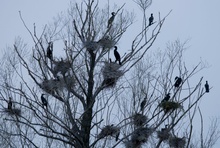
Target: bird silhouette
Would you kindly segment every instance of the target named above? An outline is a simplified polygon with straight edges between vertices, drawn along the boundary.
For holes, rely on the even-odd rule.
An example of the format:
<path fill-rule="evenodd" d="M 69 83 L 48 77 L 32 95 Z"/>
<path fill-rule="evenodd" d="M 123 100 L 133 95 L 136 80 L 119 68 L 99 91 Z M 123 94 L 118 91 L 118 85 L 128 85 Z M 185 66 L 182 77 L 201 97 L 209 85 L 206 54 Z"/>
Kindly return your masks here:
<path fill-rule="evenodd" d="M 12 108 L 12 99 L 13 98 L 9 97 L 8 106 L 8 110 L 11 110 Z"/>
<path fill-rule="evenodd" d="M 165 102 L 169 101 L 170 97 L 170 93 L 166 94 L 166 95 L 162 101 L 161 100 L 162 103 Z"/>
<path fill-rule="evenodd" d="M 154 19 L 153 14 L 152 12 L 151 15 L 149 19 L 149 26 L 153 25 L 152 24 Z"/>
<path fill-rule="evenodd" d="M 42 105 L 46 107 L 47 108 L 48 103 L 45 97 L 43 96 L 46 94 L 42 94 L 41 97 Z"/>
<path fill-rule="evenodd" d="M 107 28 L 109 28 L 112 24 L 114 20 L 115 16 L 115 12 L 112 12 L 111 15 L 113 15 L 109 18 Z"/>
<path fill-rule="evenodd" d="M 147 101 L 146 98 L 146 96 L 142 102 L 141 102 L 140 106 L 140 110 L 143 112 L 145 106 Z"/>
<path fill-rule="evenodd" d="M 205 86 L 204 84 L 205 88 L 206 93 L 209 93 L 209 85 L 207 80 Z"/>
<path fill-rule="evenodd" d="M 52 60 L 53 54 L 52 56 L 53 52 L 53 42 L 49 42 L 47 49 L 47 57 L 51 60 Z"/>
<path fill-rule="evenodd" d="M 175 78 L 175 82 L 174 86 L 177 87 L 179 87 L 182 82 L 182 79 L 181 78 L 176 76 Z"/>
<path fill-rule="evenodd" d="M 114 46 L 115 50 L 114 48 L 114 55 L 116 60 L 114 61 L 117 62 L 118 60 L 120 66 L 121 64 L 121 59 L 120 55 L 117 50 L 117 46 Z"/>

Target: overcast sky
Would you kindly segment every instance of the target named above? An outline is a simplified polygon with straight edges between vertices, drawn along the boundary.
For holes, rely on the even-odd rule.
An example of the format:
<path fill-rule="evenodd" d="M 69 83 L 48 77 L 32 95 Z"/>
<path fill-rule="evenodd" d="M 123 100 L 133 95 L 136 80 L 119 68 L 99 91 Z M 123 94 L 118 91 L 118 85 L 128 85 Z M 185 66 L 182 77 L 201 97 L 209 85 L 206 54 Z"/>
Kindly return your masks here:
<path fill-rule="evenodd" d="M 148 14 L 153 13 L 156 20 L 158 16 L 158 12 L 160 12 L 161 16 L 165 16 L 171 9 L 173 10 L 167 19 L 156 43 L 151 50 L 162 49 L 168 41 L 173 41 L 177 39 L 184 41 L 190 38 L 189 44 L 189 48 L 187 51 L 185 56 L 186 62 L 191 63 L 191 66 L 195 65 L 202 59 L 208 62 L 210 66 L 210 68 L 204 70 L 198 76 L 204 76 L 204 80 L 208 80 L 210 84 L 213 88 L 209 94 L 205 95 L 201 103 L 201 108 L 204 115 L 205 123 L 208 123 L 210 118 L 215 116 L 219 118 L 219 110 L 220 102 L 219 97 L 220 85 L 220 72 L 218 64 L 220 63 L 219 53 L 220 41 L 220 17 L 218 16 L 220 13 L 220 0 L 184 0 L 180 1 L 176 0 L 153 0 L 153 4 L 147 9 Z M 24 19 L 30 29 L 33 29 L 33 22 L 41 30 L 45 24 L 51 22 L 53 17 L 57 15 L 57 13 L 67 10 L 70 0 L 21 0 L 17 1 L 9 0 L 1 1 L 0 10 L 0 49 L 4 49 L 8 46 L 12 46 L 13 43 L 16 36 L 20 36 L 31 46 L 33 42 L 24 27 L 19 17 L 18 11 L 21 11 Z M 126 2 L 125 8 L 136 13 L 137 21 L 141 21 L 141 12 L 132 0 L 110 0 L 110 4 L 116 3 L 118 6 Z M 126 47 L 126 43 L 122 42 L 126 39 L 122 39 L 120 47 Z M 102 3 L 107 2 L 107 0 L 98 0 Z"/>

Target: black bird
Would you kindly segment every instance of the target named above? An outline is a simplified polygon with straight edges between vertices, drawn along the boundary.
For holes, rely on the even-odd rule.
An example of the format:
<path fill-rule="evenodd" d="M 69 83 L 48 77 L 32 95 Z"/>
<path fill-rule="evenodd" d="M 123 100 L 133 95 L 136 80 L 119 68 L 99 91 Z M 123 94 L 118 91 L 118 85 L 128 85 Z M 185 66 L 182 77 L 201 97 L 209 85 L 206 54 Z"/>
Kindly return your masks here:
<path fill-rule="evenodd" d="M 116 60 L 115 61 L 115 62 L 119 61 L 119 65 L 121 65 L 121 59 L 120 55 L 117 50 L 117 46 L 114 46 L 115 50 L 114 48 L 114 55 Z"/>
<path fill-rule="evenodd" d="M 45 97 L 43 96 L 46 94 L 42 94 L 41 97 L 42 105 L 46 107 L 47 108 L 48 103 Z"/>
<path fill-rule="evenodd" d="M 152 12 L 151 15 L 149 19 L 149 26 L 153 25 L 152 24 L 154 19 L 153 14 Z"/>
<path fill-rule="evenodd" d="M 209 85 L 207 80 L 205 86 L 204 84 L 205 88 L 206 93 L 209 93 Z"/>
<path fill-rule="evenodd" d="M 53 55 L 53 42 L 49 42 L 47 49 L 47 56 L 51 61 L 52 59 L 52 55 L 53 57 L 52 53 Z"/>
<path fill-rule="evenodd" d="M 109 18 L 107 28 L 109 28 L 112 24 L 114 20 L 115 16 L 115 12 L 112 12 L 111 15 L 113 15 Z"/>
<path fill-rule="evenodd" d="M 120 133 L 119 131 L 116 135 L 116 140 L 117 142 L 119 137 Z"/>
<path fill-rule="evenodd" d="M 143 113 L 144 108 L 146 104 L 146 96 L 142 102 L 141 101 L 140 108 Z"/>
<path fill-rule="evenodd" d="M 170 99 L 170 93 L 166 94 L 166 95 L 162 101 L 163 102 L 161 103 L 166 102 Z"/>
<path fill-rule="evenodd" d="M 8 106 L 8 110 L 11 110 L 12 108 L 12 99 L 13 98 L 9 97 Z"/>
<path fill-rule="evenodd" d="M 177 87 L 179 87 L 182 82 L 182 79 L 181 78 L 176 76 L 175 78 L 175 82 L 174 86 Z"/>

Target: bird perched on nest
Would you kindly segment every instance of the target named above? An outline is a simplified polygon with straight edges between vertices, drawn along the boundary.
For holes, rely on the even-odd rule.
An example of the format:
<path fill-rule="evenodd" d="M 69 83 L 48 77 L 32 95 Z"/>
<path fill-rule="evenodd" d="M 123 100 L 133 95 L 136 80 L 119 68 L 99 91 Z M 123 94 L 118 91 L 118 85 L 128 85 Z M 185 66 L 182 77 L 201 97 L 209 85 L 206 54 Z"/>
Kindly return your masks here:
<path fill-rule="evenodd" d="M 152 12 L 151 15 L 149 19 L 149 26 L 153 25 L 152 24 L 154 19 L 153 14 Z"/>
<path fill-rule="evenodd" d="M 120 55 L 117 50 L 117 46 L 114 46 L 115 50 L 114 48 L 114 55 L 116 60 L 114 61 L 117 62 L 118 60 L 120 66 L 121 64 L 121 59 Z"/>
<path fill-rule="evenodd" d="M 166 95 L 162 101 L 161 100 L 162 103 L 165 102 L 169 101 L 170 97 L 170 93 L 166 94 Z"/>
<path fill-rule="evenodd" d="M 51 60 L 52 60 L 52 56 L 53 48 L 53 42 L 49 42 L 47 49 L 47 57 Z"/>
<path fill-rule="evenodd" d="M 13 98 L 9 97 L 8 106 L 8 110 L 11 110 L 12 108 L 12 99 Z"/>
<path fill-rule="evenodd" d="M 205 88 L 206 93 L 209 93 L 209 85 L 207 80 L 205 86 L 204 84 Z"/>
<path fill-rule="evenodd" d="M 142 101 L 140 105 L 140 109 L 143 113 L 144 109 L 144 108 L 146 104 L 147 100 L 146 99 L 148 98 L 145 97 L 143 101 Z"/>
<path fill-rule="evenodd" d="M 113 15 L 109 18 L 107 28 L 109 28 L 112 24 L 114 20 L 115 16 L 115 12 L 112 12 L 111 15 Z"/>
<path fill-rule="evenodd" d="M 181 78 L 176 76 L 175 79 L 175 83 L 174 85 L 177 89 L 179 87 L 182 82 L 182 79 Z"/>
<path fill-rule="evenodd" d="M 46 94 L 42 94 L 41 97 L 42 105 L 46 107 L 47 108 L 48 103 L 45 97 L 43 96 Z"/>

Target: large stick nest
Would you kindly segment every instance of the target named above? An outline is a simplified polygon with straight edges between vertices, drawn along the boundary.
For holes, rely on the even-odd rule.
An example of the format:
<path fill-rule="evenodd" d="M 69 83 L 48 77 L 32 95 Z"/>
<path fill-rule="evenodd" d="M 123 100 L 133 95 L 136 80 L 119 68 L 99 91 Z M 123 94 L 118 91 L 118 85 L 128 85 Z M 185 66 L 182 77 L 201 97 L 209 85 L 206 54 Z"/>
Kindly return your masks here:
<path fill-rule="evenodd" d="M 66 72 L 71 68 L 71 64 L 70 61 L 66 60 L 67 61 L 62 60 L 60 61 L 54 61 L 54 65 L 53 72 L 54 76 L 57 76 L 58 73 L 62 73 L 60 74 L 65 75 Z"/>
<path fill-rule="evenodd" d="M 172 111 L 180 108 L 181 110 L 183 108 L 181 104 L 177 102 L 171 101 L 164 101 L 166 102 L 162 102 L 158 105 L 161 107 L 162 107 L 165 112 L 166 113 L 170 111 Z"/>
<path fill-rule="evenodd" d="M 104 84 L 108 87 L 113 87 L 115 86 L 118 79 L 123 75 L 123 71 L 121 70 L 119 70 L 120 67 L 122 67 L 118 64 L 114 62 L 109 62 L 111 63 L 106 62 L 102 70 L 102 72 L 104 80 Z"/>
<path fill-rule="evenodd" d="M 97 42 L 93 41 L 87 41 L 83 43 L 85 44 L 84 45 L 87 50 L 92 51 L 98 50 L 100 47 L 100 46 Z"/>
<path fill-rule="evenodd" d="M 117 136 L 120 132 L 120 128 L 112 125 L 108 125 L 104 127 L 98 135 L 97 138 L 101 139 L 102 138 L 109 136 Z"/>
<path fill-rule="evenodd" d="M 104 37 L 98 41 L 99 45 L 103 47 L 104 48 L 109 48 L 109 49 L 113 47 L 114 45 L 115 47 L 116 42 L 113 40 L 109 38 L 111 37 L 108 36 L 106 36 Z"/>
<path fill-rule="evenodd" d="M 134 114 L 132 118 L 133 120 L 133 124 L 136 126 L 140 126 L 144 125 L 147 121 L 148 118 L 144 115 L 142 114 L 137 113 L 135 114 Z"/>
<path fill-rule="evenodd" d="M 157 131 L 157 136 L 161 141 L 168 140 L 171 135 L 168 128 L 164 128 L 159 131 Z"/>
<path fill-rule="evenodd" d="M 183 138 L 181 138 L 174 136 L 175 137 L 170 137 L 169 140 L 169 144 L 171 148 L 184 148 L 186 143 L 184 136 Z"/>

